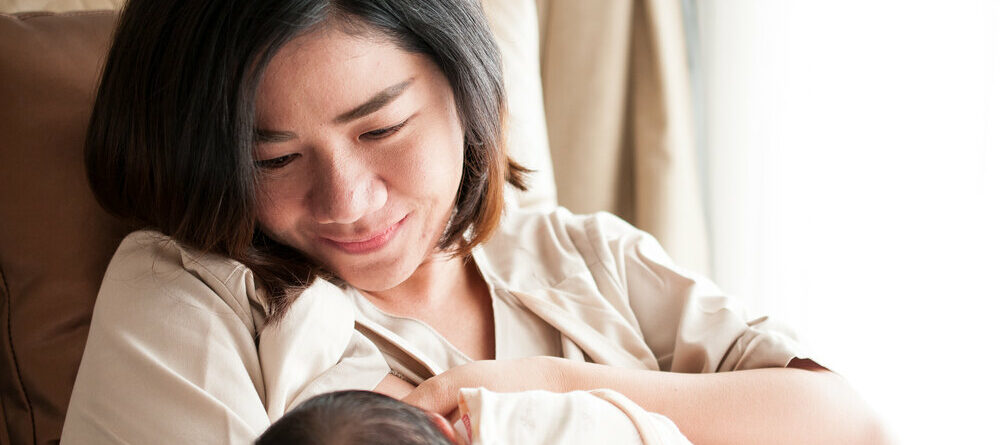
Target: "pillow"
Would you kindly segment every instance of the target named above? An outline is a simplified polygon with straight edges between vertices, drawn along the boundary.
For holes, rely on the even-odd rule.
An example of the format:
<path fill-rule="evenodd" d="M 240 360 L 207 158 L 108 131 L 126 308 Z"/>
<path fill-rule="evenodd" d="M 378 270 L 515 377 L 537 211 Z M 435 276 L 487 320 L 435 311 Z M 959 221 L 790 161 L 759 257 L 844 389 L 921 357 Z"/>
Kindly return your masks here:
<path fill-rule="evenodd" d="M 58 439 L 75 375 L 83 350 L 93 305 L 103 272 L 125 228 L 101 210 L 91 193 L 85 177 L 82 147 L 102 57 L 106 50 L 115 20 L 112 11 L 89 13 L 0 15 L 0 153 L 0 346 L 0 388 L 5 396 L 1 399 L 4 425 L 11 443 L 50 443 Z"/>

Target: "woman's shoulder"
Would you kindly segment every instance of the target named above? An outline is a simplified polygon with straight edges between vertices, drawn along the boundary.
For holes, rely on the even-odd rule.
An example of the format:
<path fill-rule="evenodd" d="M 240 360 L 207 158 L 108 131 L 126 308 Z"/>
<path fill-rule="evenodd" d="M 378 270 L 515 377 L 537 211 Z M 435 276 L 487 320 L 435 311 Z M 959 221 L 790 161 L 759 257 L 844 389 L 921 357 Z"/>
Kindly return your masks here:
<path fill-rule="evenodd" d="M 508 209 L 505 213 L 498 230 L 499 237 L 509 236 L 522 237 L 530 231 L 551 239 L 567 241 L 566 236 L 574 236 L 578 234 L 612 239 L 624 236 L 635 235 L 644 233 L 626 221 L 614 214 L 604 211 L 599 211 L 591 213 L 574 213 L 563 206 L 549 209 Z"/>
<path fill-rule="evenodd" d="M 253 332 L 263 319 L 263 298 L 259 297 L 252 273 L 246 266 L 230 258 L 215 254 L 197 251 L 155 230 L 140 230 L 127 235 L 120 244 L 109 264 L 99 294 L 99 300 L 143 299 L 146 307 L 158 302 L 166 304 L 176 303 L 197 311 L 227 317 L 236 316 Z"/>
<path fill-rule="evenodd" d="M 605 212 L 586 214 L 575 214 L 563 207 L 553 209 L 539 210 L 507 210 L 495 234 L 482 248 L 482 256 L 492 269 L 502 272 L 513 268 L 534 271 L 532 275 L 547 277 L 547 281 L 558 281 L 588 268 L 606 266 L 615 261 L 612 251 L 622 240 L 639 239 L 647 235 L 615 215 Z"/>
<path fill-rule="evenodd" d="M 575 214 L 562 206 L 553 209 L 537 210 L 524 210 L 516 209 L 507 211 L 496 233 L 490 243 L 495 245 L 516 246 L 520 249 L 530 249 L 567 248 L 587 251 L 604 245 L 613 244 L 622 240 L 648 237 L 649 235 L 617 216 L 604 211 L 586 214 Z"/>
<path fill-rule="evenodd" d="M 174 267 L 201 275 L 211 276 L 224 281 L 248 268 L 240 262 L 214 253 L 200 252 L 185 245 L 158 231 L 148 229 L 135 231 L 126 236 L 119 245 L 112 262 L 116 259 L 126 259 L 131 262 L 136 261 L 149 264 L 156 263 L 157 267 L 166 268 Z"/>

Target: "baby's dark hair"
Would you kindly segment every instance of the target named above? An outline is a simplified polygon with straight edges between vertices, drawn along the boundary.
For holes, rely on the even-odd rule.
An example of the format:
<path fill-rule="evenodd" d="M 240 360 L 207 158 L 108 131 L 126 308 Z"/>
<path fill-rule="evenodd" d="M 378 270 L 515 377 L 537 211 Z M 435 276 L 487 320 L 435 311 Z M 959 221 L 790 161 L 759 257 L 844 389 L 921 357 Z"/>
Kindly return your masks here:
<path fill-rule="evenodd" d="M 425 412 L 420 409 L 387 396 L 369 391 L 350 390 L 321 394 L 310 399 L 287 413 L 265 431 L 256 441 L 256 445 L 286 444 L 323 445 L 357 444 L 362 445 L 452 445 L 451 441 L 443 434 Z"/>

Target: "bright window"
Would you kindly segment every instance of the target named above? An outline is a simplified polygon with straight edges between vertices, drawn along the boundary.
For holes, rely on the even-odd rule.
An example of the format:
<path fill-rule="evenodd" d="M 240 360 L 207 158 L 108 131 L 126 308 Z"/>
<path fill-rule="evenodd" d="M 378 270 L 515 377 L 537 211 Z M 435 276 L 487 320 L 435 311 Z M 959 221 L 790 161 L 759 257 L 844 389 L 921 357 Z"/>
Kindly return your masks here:
<path fill-rule="evenodd" d="M 816 357 L 850 379 L 891 424 L 905 444 L 995 442 L 1000 388 L 1000 113 L 1000 2 L 989 0 L 920 1 L 698 0 L 700 81 L 704 94 L 706 180 L 716 281 L 726 290 L 745 297 L 750 305 L 791 322 L 816 351 Z"/>

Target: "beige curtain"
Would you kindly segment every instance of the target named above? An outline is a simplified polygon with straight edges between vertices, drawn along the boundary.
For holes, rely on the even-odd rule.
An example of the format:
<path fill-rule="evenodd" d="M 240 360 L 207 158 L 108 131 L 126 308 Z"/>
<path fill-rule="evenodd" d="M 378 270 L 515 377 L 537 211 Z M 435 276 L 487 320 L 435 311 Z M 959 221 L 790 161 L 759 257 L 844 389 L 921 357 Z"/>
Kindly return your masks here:
<path fill-rule="evenodd" d="M 529 190 L 521 192 L 510 188 L 506 197 L 507 204 L 514 207 L 537 209 L 553 208 L 557 205 L 555 184 L 548 143 L 540 73 L 540 47 L 537 10 L 534 0 L 481 0 L 502 55 L 504 79 L 508 97 L 507 139 L 509 155 L 522 165 L 534 171 L 528 178 Z"/>
<path fill-rule="evenodd" d="M 125 0 L 0 0 L 0 12 L 5 13 L 10 13 L 30 11 L 39 11 L 60 12 L 84 10 L 118 9 L 123 4 Z"/>
<path fill-rule="evenodd" d="M 537 0 L 540 28 L 542 85 L 551 153 L 559 203 L 576 212 L 611 211 L 656 236 L 680 265 L 705 273 L 710 273 L 706 226 L 696 163 L 690 87 L 681 0 Z"/>

